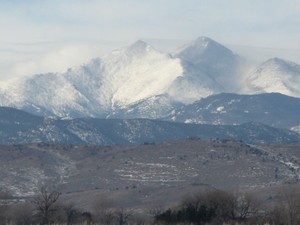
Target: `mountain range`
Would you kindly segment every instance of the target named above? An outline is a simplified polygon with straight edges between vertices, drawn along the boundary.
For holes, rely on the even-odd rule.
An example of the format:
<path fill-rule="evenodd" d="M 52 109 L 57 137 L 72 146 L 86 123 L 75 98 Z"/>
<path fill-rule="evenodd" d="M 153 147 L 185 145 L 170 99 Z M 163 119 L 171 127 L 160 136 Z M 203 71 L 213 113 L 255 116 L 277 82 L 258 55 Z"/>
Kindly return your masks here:
<path fill-rule="evenodd" d="M 229 125 L 214 125 L 196 124 L 180 123 L 164 121 L 144 119 L 106 119 L 88 118 L 66 119 L 56 119 L 37 116 L 16 109 L 10 108 L 0 107 L 0 144 L 15 144 L 38 143 L 69 144 L 94 145 L 121 145 L 144 144 L 152 144 L 160 142 L 190 138 L 203 139 L 216 139 L 239 140 L 246 143 L 253 144 L 276 144 L 296 142 L 300 142 L 300 134 L 288 130 L 275 128 L 259 123 L 253 122 L 235 126 Z"/>
<path fill-rule="evenodd" d="M 0 106 L 6 106 L 24 110 L 31 113 L 42 116 L 52 116 L 73 118 L 84 117 L 109 118 L 130 118 L 134 115 L 143 118 L 158 119 L 174 117 L 174 112 L 178 116 L 179 112 L 183 112 L 182 107 L 191 109 L 205 98 L 223 93 L 248 94 L 248 95 L 277 92 L 296 98 L 300 97 L 300 66 L 295 63 L 277 58 L 270 59 L 249 72 L 246 59 L 234 53 L 226 47 L 207 37 L 200 37 L 172 54 L 159 51 L 143 41 L 138 41 L 127 47 L 116 50 L 105 56 L 93 59 L 77 68 L 71 68 L 63 73 L 56 73 L 38 74 L 10 81 L 0 86 Z M 185 120 L 203 122 L 218 123 L 218 121 L 200 120 L 198 114 L 195 119 L 186 116 Z M 298 127 L 299 122 L 288 127 Z"/>
<path fill-rule="evenodd" d="M 236 54 L 226 47 L 207 37 L 201 37 L 172 53 L 163 53 L 143 41 L 138 41 L 127 47 L 116 50 L 100 58 L 93 58 L 85 64 L 61 73 L 37 74 L 9 81 L 0 85 L 0 173 L 1 177 L 0 184 L 16 196 L 24 197 L 33 195 L 41 185 L 52 185 L 79 202 L 91 202 L 101 194 L 105 196 L 113 196 L 122 201 L 121 206 L 146 207 L 161 203 L 170 204 L 179 197 L 178 193 L 185 194 L 200 188 L 212 188 L 231 189 L 239 187 L 244 190 L 272 187 L 286 183 L 295 183 L 299 181 L 300 105 L 300 66 L 295 63 L 278 58 L 272 58 L 250 70 L 246 58 Z"/>

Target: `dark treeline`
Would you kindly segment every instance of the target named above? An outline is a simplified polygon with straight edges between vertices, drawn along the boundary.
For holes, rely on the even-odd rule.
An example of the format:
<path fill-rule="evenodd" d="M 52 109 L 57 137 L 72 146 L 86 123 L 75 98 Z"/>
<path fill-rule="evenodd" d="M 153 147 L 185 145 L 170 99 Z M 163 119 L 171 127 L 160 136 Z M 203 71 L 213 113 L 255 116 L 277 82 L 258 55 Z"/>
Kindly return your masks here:
<path fill-rule="evenodd" d="M 61 195 L 56 191 L 49 191 L 43 187 L 36 196 L 27 202 L 17 203 L 12 203 L 9 195 L 0 192 L 0 225 L 46 225 L 50 224 L 61 225 L 97 224 L 112 225 L 141 224 L 171 224 L 222 225 L 226 224 L 241 225 L 259 224 L 264 225 L 295 225 L 300 224 L 300 196 L 296 189 L 282 189 L 271 202 L 262 201 L 252 194 L 232 193 L 218 190 L 203 192 L 184 199 L 178 205 L 168 209 L 163 209 L 160 207 L 156 207 L 146 210 L 143 216 L 138 216 L 131 210 L 117 207 L 107 199 L 97 199 L 94 205 L 94 209 L 90 212 L 79 209 L 73 204 L 64 204 L 59 200 Z"/>
<path fill-rule="evenodd" d="M 201 224 L 205 224 L 212 223 L 210 224 L 237 223 L 241 223 L 254 222 L 259 222 L 260 210 L 259 210 L 261 205 L 255 197 L 251 195 L 239 195 L 226 192 L 222 191 L 212 191 L 205 193 L 201 193 L 193 197 L 184 200 L 176 207 L 172 209 L 169 209 L 155 216 L 156 221 L 164 222 L 169 224 L 176 223 Z"/>
<path fill-rule="evenodd" d="M 251 225 L 255 224 L 268 225 L 300 225 L 300 196 L 296 188 L 282 188 L 273 199 L 266 200 L 262 201 L 252 194 L 233 193 L 217 190 L 197 194 L 193 197 L 187 198 L 175 207 L 166 210 L 155 215 L 155 221 L 158 222 L 168 224 L 190 224 L 209 225 L 238 224 Z"/>

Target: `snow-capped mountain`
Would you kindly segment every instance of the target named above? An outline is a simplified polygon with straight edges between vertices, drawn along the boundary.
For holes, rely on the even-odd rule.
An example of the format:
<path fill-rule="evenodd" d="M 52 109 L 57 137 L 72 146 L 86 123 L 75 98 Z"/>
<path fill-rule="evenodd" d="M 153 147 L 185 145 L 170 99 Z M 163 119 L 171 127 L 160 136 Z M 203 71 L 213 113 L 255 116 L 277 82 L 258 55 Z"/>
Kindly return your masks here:
<path fill-rule="evenodd" d="M 168 54 L 161 53 L 142 41 L 138 41 L 127 48 L 117 50 L 102 58 L 94 59 L 84 65 L 74 69 L 69 69 L 66 73 L 60 74 L 41 74 L 13 82 L 7 85 L 3 92 L 3 96 L 0 101 L 1 105 L 5 105 L 27 110 L 36 114 L 79 117 L 77 116 L 95 116 L 102 117 L 112 111 L 112 109 L 125 106 L 149 97 L 165 93 L 173 81 L 182 74 L 182 69 L 179 59 L 174 59 Z"/>
<path fill-rule="evenodd" d="M 263 63 L 259 66 L 249 75 L 247 81 L 250 94 L 251 93 L 262 93 L 267 92 L 265 93 L 278 92 L 287 95 L 296 97 L 300 97 L 300 65 L 292 62 L 277 58 L 272 58 Z"/>
<path fill-rule="evenodd" d="M 142 101 L 144 109 L 152 107 L 158 117 L 163 116 L 156 109 L 162 108 L 152 101 L 166 103 L 171 110 L 173 103 L 181 103 L 186 104 L 191 103 L 203 97 L 226 90 L 219 80 L 221 71 L 223 67 L 235 68 L 232 62 L 235 56 L 226 48 L 207 38 L 199 38 L 183 49 L 175 56 L 158 51 L 143 41 L 138 41 L 128 47 L 116 50 L 101 58 L 97 58 L 80 67 L 70 69 L 64 73 L 52 73 L 36 75 L 11 82 L 1 89 L 0 105 L 14 107 L 41 115 L 54 115 L 62 117 L 77 117 L 84 116 L 105 117 L 117 111 L 123 110 L 127 111 L 135 105 L 139 105 Z M 231 76 L 226 69 L 226 74 L 222 74 L 223 78 Z M 209 65 L 209 60 L 216 59 L 210 63 L 215 65 Z M 149 99 L 151 105 L 145 105 Z M 194 46 L 198 47 L 192 51 Z M 146 111 L 142 109 L 137 111 Z"/>
<path fill-rule="evenodd" d="M 35 75 L 12 81 L 0 86 L 0 106 L 7 106 L 25 110 L 38 115 L 47 116 L 72 117 L 126 118 L 167 118 L 180 107 L 191 104 L 209 96 L 225 92 L 229 93 L 245 93 L 250 94 L 257 93 L 280 92 L 291 96 L 300 97 L 299 83 L 300 65 L 278 59 L 272 59 L 263 64 L 246 77 L 242 69 L 246 61 L 224 46 L 206 37 L 201 37 L 183 47 L 173 54 L 162 53 L 143 41 L 138 41 L 127 47 L 116 50 L 103 57 L 92 59 L 87 63 L 76 68 L 71 68 L 63 73 L 52 73 Z"/>

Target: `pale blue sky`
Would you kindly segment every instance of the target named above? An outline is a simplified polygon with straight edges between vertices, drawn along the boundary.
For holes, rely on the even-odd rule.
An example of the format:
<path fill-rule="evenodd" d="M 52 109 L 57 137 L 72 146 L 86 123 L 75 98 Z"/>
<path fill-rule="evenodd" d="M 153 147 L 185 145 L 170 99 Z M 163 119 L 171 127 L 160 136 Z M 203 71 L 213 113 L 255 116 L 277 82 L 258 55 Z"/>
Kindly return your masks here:
<path fill-rule="evenodd" d="M 291 49 L 300 49 L 300 5 L 298 0 L 190 0 L 0 0 L 0 78 L 39 71 L 43 72 L 50 69 L 63 68 L 84 61 L 84 57 L 91 57 L 113 48 L 128 44 L 138 39 L 155 39 L 171 40 L 176 43 L 193 40 L 199 36 L 208 36 L 223 44 L 230 44 Z M 55 55 L 61 57 L 60 61 L 52 59 Z M 75 56 L 79 51 L 81 56 Z"/>

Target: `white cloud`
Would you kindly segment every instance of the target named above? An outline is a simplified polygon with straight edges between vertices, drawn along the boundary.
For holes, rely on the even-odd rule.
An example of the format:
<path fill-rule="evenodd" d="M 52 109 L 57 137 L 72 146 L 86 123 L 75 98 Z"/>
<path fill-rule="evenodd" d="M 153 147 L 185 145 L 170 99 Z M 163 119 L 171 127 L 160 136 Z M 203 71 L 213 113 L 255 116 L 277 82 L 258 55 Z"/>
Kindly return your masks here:
<path fill-rule="evenodd" d="M 41 73 L 54 72 L 65 72 L 68 68 L 78 66 L 86 62 L 90 59 L 101 55 L 103 49 L 99 43 L 100 48 L 96 46 L 89 44 L 82 44 L 76 43 L 68 44 L 56 43 L 52 43 L 48 44 L 44 43 L 45 44 L 30 46 L 32 45 L 26 46 L 19 45 L 22 49 L 22 51 L 13 51 L 7 52 L 0 54 L 0 62 L 5 58 L 9 60 L 10 64 L 6 68 L 2 69 L 2 76 L 0 76 L 0 80 L 6 80 L 12 78 L 29 75 Z M 37 50 L 33 53 L 28 54 L 26 50 L 28 48 Z"/>

